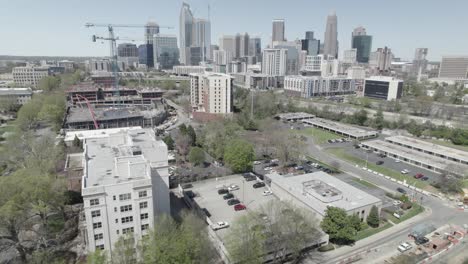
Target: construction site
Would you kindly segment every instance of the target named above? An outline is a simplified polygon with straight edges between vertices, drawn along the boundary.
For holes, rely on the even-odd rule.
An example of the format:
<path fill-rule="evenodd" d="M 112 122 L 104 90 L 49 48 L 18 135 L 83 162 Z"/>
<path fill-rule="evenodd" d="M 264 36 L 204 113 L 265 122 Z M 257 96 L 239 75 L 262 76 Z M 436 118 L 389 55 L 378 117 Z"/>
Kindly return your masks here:
<path fill-rule="evenodd" d="M 101 24 L 87 23 L 85 27 L 103 27 L 107 29 L 108 33 L 108 37 L 92 36 L 92 41 L 101 40 L 105 40 L 109 41 L 110 47 L 110 52 L 111 72 L 91 72 L 91 80 L 70 87 L 66 93 L 68 106 L 66 116 L 63 123 L 63 129 L 66 131 L 100 129 L 115 128 L 135 126 L 144 127 L 155 127 L 164 122 L 169 114 L 170 106 L 166 105 L 163 96 L 163 91 L 158 88 L 153 88 L 141 86 L 134 88 L 125 87 L 119 85 L 118 62 L 116 48 L 116 41 L 120 39 L 114 35 L 114 27 L 144 27 L 144 25 L 110 24 Z M 93 78 L 102 75 L 106 78 Z"/>

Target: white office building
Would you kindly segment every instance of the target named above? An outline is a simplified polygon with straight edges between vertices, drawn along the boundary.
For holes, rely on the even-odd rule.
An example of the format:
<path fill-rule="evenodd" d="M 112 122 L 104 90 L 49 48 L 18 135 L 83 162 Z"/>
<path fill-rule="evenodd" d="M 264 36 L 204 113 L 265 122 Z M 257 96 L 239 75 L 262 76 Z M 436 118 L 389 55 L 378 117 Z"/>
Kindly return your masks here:
<path fill-rule="evenodd" d="M 185 66 L 182 65 L 178 66 L 174 66 L 173 69 L 173 73 L 180 76 L 187 76 L 193 73 L 203 73 L 206 71 L 207 67 L 203 66 Z"/>
<path fill-rule="evenodd" d="M 349 68 L 348 67 L 347 73 L 347 77 L 353 79 L 365 79 L 366 75 L 366 71 L 365 71 L 364 67 L 358 66 L 353 66 Z"/>
<path fill-rule="evenodd" d="M 310 56 L 306 56 L 304 68 L 303 72 L 307 75 L 321 76 L 324 77 L 337 76 L 339 72 L 339 61 L 332 56 L 326 55 L 322 55 Z"/>
<path fill-rule="evenodd" d="M 9 101 L 14 103 L 18 105 L 23 105 L 29 101 L 32 97 L 33 93 L 31 88 L 0 88 L 0 102 L 3 101 Z"/>
<path fill-rule="evenodd" d="M 287 67 L 287 49 L 264 49 L 262 57 L 262 73 L 271 76 L 282 76 L 286 75 Z"/>
<path fill-rule="evenodd" d="M 294 76 L 286 76 L 284 79 L 284 89 L 286 93 L 293 96 L 297 96 L 307 98 L 318 96 L 332 96 L 337 95 L 350 94 L 355 92 L 355 80 L 344 77 L 331 77 L 309 76 L 303 76 L 298 75 Z"/>
<path fill-rule="evenodd" d="M 47 66 L 43 67 L 29 66 L 23 66 L 21 67 L 17 67 L 13 68 L 12 72 L 13 76 L 13 79 L 15 83 L 24 87 L 28 87 L 29 86 L 35 88 L 36 88 L 40 80 L 44 77 L 49 76 L 49 67 Z"/>
<path fill-rule="evenodd" d="M 383 76 L 373 76 L 366 79 L 364 85 L 364 96 L 376 99 L 381 99 L 390 101 L 391 100 L 395 100 L 401 98 L 403 91 L 403 81 L 393 77 Z"/>
<path fill-rule="evenodd" d="M 313 173 L 291 176 L 286 177 L 275 173 L 266 175 L 270 180 L 271 190 L 280 200 L 292 202 L 295 205 L 301 207 L 314 213 L 318 219 L 322 220 L 326 213 L 327 207 L 337 207 L 345 210 L 348 215 L 357 215 L 362 221 L 366 220 L 373 206 L 376 206 L 379 211 L 382 206 L 382 201 L 378 198 L 367 193 L 357 188 L 323 172 L 319 171 Z"/>
<path fill-rule="evenodd" d="M 84 139 L 82 191 L 84 206 L 84 213 L 86 225 L 86 243 L 88 251 L 92 252 L 98 249 L 105 250 L 111 255 L 113 250 L 115 242 L 123 235 L 134 236 L 136 242 L 153 227 L 155 219 L 159 214 L 170 214 L 168 160 L 167 147 L 164 142 L 156 139 L 152 130 L 148 129 L 139 129 L 137 130 L 123 130 L 97 137 L 89 137 Z"/>
<path fill-rule="evenodd" d="M 213 53 L 213 60 L 214 64 L 219 65 L 226 65 L 230 63 L 233 59 L 233 54 L 231 51 L 225 50 L 214 50 Z"/>
<path fill-rule="evenodd" d="M 216 73 L 209 73 L 207 72 L 203 74 L 191 74 L 190 89 L 191 87 L 191 104 L 195 112 L 201 112 L 215 114 L 227 114 L 232 112 L 232 77 L 226 74 Z"/>
<path fill-rule="evenodd" d="M 357 49 L 353 48 L 355 49 L 344 50 L 343 55 L 343 62 L 346 63 L 352 64 L 356 63 L 357 55 Z"/>

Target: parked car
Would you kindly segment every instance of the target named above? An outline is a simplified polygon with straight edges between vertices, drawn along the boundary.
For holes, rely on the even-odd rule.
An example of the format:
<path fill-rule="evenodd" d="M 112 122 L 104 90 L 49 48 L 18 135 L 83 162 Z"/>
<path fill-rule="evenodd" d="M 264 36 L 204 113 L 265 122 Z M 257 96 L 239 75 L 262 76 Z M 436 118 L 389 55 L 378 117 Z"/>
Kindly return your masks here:
<path fill-rule="evenodd" d="M 237 199 L 230 199 L 232 200 L 228 200 L 227 203 L 227 204 L 231 206 L 234 205 L 238 204 L 241 202 Z"/>
<path fill-rule="evenodd" d="M 263 192 L 263 196 L 267 196 L 272 195 L 272 191 L 268 190 L 266 190 Z"/>
<path fill-rule="evenodd" d="M 253 184 L 253 188 L 260 188 L 265 186 L 265 183 L 261 182 L 256 182 L 258 183 Z"/>
<path fill-rule="evenodd" d="M 239 190 L 239 186 L 234 184 L 232 184 L 232 185 L 228 187 L 228 191 L 230 191 Z"/>
<path fill-rule="evenodd" d="M 424 177 L 424 175 L 420 173 L 418 173 L 414 175 L 415 180 L 416 179 L 420 179 Z"/>
<path fill-rule="evenodd" d="M 188 183 L 187 184 L 183 184 L 182 187 L 184 189 L 192 188 L 194 186 L 192 184 Z"/>
<path fill-rule="evenodd" d="M 393 205 L 397 206 L 401 204 L 402 202 L 398 200 L 394 200 L 396 201 L 393 201 Z"/>
<path fill-rule="evenodd" d="M 234 195 L 231 193 L 227 193 L 227 194 L 223 196 L 224 201 L 225 200 L 228 200 L 234 198 Z"/>
<path fill-rule="evenodd" d="M 254 161 L 253 164 L 256 165 L 260 165 L 261 163 L 261 161 Z"/>
<path fill-rule="evenodd" d="M 402 162 L 398 159 L 395 159 L 396 164 L 397 163 L 398 163 Z"/>
<path fill-rule="evenodd" d="M 296 170 L 303 170 L 304 168 L 304 167 L 300 165 L 293 168 Z"/>
<path fill-rule="evenodd" d="M 279 161 L 279 159 L 273 159 L 269 162 L 274 163 L 278 163 Z"/>
<path fill-rule="evenodd" d="M 221 194 L 219 195 L 224 194 L 225 194 L 229 192 L 228 190 L 223 188 L 223 189 L 218 190 L 218 194 Z"/>
<path fill-rule="evenodd" d="M 425 237 L 417 237 L 415 240 L 415 244 L 417 245 L 421 245 L 425 244 L 429 242 L 429 239 Z"/>
<path fill-rule="evenodd" d="M 216 230 L 214 231 L 218 230 L 229 227 L 229 226 L 228 222 L 220 221 L 216 223 L 211 226 L 213 230 Z"/>
<path fill-rule="evenodd" d="M 424 181 L 430 180 L 429 179 L 429 177 L 425 176 L 420 179 Z"/>
<path fill-rule="evenodd" d="M 410 171 L 406 169 L 405 169 L 400 172 L 403 174 L 408 174 Z"/>
<path fill-rule="evenodd" d="M 384 158 L 386 157 L 386 154 L 381 153 L 380 155 L 379 153 L 379 157 Z"/>
<path fill-rule="evenodd" d="M 405 242 L 401 244 L 398 247 L 398 251 L 403 252 L 410 250 L 412 247 L 412 246 L 409 242 Z"/>
<path fill-rule="evenodd" d="M 380 160 L 376 162 L 376 165 L 380 165 L 384 164 L 384 161 Z"/>
<path fill-rule="evenodd" d="M 254 176 L 249 176 L 251 177 L 246 177 L 245 180 L 248 181 L 252 181 L 256 179 L 256 177 Z"/>
<path fill-rule="evenodd" d="M 266 171 L 270 171 L 274 168 L 270 167 L 265 167 L 264 170 Z"/>
<path fill-rule="evenodd" d="M 234 210 L 237 211 L 245 210 L 246 208 L 246 206 L 242 204 L 237 204 L 234 206 Z"/>
<path fill-rule="evenodd" d="M 396 190 L 401 193 L 404 194 L 406 194 L 406 190 L 400 187 L 399 186 Z"/>

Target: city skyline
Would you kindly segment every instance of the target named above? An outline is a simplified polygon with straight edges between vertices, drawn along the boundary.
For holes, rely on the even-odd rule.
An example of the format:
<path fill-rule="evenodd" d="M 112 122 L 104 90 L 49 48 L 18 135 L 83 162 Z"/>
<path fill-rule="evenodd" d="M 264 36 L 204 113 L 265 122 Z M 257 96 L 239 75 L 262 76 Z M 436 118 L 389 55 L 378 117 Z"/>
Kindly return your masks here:
<path fill-rule="evenodd" d="M 252 36 L 261 36 L 264 48 L 271 40 L 271 24 L 274 19 L 285 19 L 285 37 L 289 40 L 301 39 L 306 31 L 314 31 L 317 38 L 323 42 L 326 18 L 331 11 L 335 10 L 339 21 L 338 28 L 339 56 L 345 50 L 351 48 L 349 39 L 353 29 L 359 26 L 365 27 L 373 36 L 373 52 L 377 47 L 389 46 L 396 56 L 408 60 L 412 60 L 416 48 L 425 47 L 429 48 L 428 59 L 440 61 L 443 55 L 459 55 L 468 54 L 467 40 L 461 40 L 453 21 L 461 24 L 468 21 L 462 11 L 468 7 L 468 3 L 456 2 L 448 7 L 435 1 L 425 2 L 425 6 L 414 3 L 397 4 L 404 1 L 396 1 L 391 5 L 386 5 L 386 12 L 382 12 L 378 5 L 368 0 L 357 3 L 340 3 L 340 1 L 329 1 L 318 6 L 312 1 L 305 3 L 299 0 L 287 2 L 279 1 L 259 1 L 243 5 L 248 1 L 224 2 L 208 0 L 199 2 L 185 1 L 191 6 L 195 17 L 208 18 L 208 3 L 211 9 L 210 16 L 212 27 L 211 42 L 216 45 L 220 36 L 233 34 L 237 32 L 247 32 Z M 24 1 L 9 2 L 2 4 L 3 13 L 0 19 L 1 24 L 7 25 L 14 21 L 14 26 L 1 28 L 2 38 L 8 40 L 0 43 L 0 55 L 20 55 L 69 56 L 74 54 L 78 56 L 108 56 L 108 44 L 91 43 L 90 38 L 93 34 L 106 35 L 105 29 L 85 29 L 84 22 L 95 22 L 145 24 L 151 20 L 163 26 L 173 26 L 171 30 L 161 28 L 161 34 L 174 34 L 179 36 L 179 13 L 183 1 L 174 1 L 169 4 L 165 1 L 140 1 L 136 4 L 122 1 L 102 1 L 95 3 L 86 0 L 81 2 L 64 4 L 59 1 L 53 0 L 39 3 Z M 137 39 L 144 39 L 143 29 L 118 29 L 115 35 Z M 441 12 L 450 12 L 452 19 L 448 20 L 429 19 L 437 16 Z M 25 32 L 35 42 L 24 41 Z M 133 8 L 142 8 L 137 12 L 129 12 Z M 251 8 L 246 13 L 245 6 Z M 437 31 L 437 38 L 432 37 Z M 128 15 L 122 16 L 126 11 Z"/>

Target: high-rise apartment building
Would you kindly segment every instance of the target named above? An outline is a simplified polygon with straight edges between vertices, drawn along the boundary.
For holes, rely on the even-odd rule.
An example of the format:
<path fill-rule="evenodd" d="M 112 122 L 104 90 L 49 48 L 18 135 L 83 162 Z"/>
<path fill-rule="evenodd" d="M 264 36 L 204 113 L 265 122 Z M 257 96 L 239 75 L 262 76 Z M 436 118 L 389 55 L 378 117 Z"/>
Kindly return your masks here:
<path fill-rule="evenodd" d="M 283 19 L 274 19 L 272 23 L 272 43 L 286 41 L 285 36 L 285 20 Z"/>
<path fill-rule="evenodd" d="M 334 58 L 338 58 L 338 40 L 337 21 L 337 17 L 335 12 L 332 12 L 327 18 L 326 28 L 324 38 L 324 43 L 323 54 L 326 55 L 330 55 L 336 57 Z"/>
<path fill-rule="evenodd" d="M 316 56 L 306 56 L 304 69 L 303 73 L 306 75 L 327 77 L 332 76 L 338 76 L 339 61 L 330 55 L 323 55 L 321 54 Z"/>
<path fill-rule="evenodd" d="M 213 61 L 215 65 L 227 65 L 233 60 L 233 56 L 232 52 L 224 50 L 215 50 L 214 52 Z"/>
<path fill-rule="evenodd" d="M 229 52 L 234 56 L 236 55 L 236 37 L 231 35 L 225 35 L 221 37 L 219 41 L 219 49 L 222 50 Z"/>
<path fill-rule="evenodd" d="M 366 31 L 364 27 L 358 27 L 353 30 L 352 35 L 351 41 L 352 43 L 352 48 L 357 50 L 357 56 L 356 58 L 358 63 L 368 63 L 372 47 L 372 36 L 366 34 Z"/>
<path fill-rule="evenodd" d="M 27 66 L 20 66 L 22 67 L 17 67 L 13 68 L 12 73 L 14 82 L 22 87 L 31 87 L 36 88 L 39 83 L 40 80 L 44 77 L 49 76 L 50 72 L 48 66 L 43 67 Z"/>
<path fill-rule="evenodd" d="M 262 73 L 271 76 L 282 76 L 286 75 L 287 67 L 287 49 L 264 49 L 262 56 Z"/>
<path fill-rule="evenodd" d="M 98 136 L 91 136 L 83 139 L 84 150 L 83 154 L 84 174 L 82 178 L 82 191 L 86 229 L 87 251 L 92 252 L 97 249 L 106 250 L 111 256 L 115 248 L 115 244 L 121 236 L 128 236 L 133 237 L 134 241 L 138 241 L 152 229 L 156 218 L 163 214 L 170 214 L 168 161 L 167 146 L 163 141 L 156 139 L 152 130 L 146 129 L 139 129 L 133 130 L 124 129 L 111 133 Z"/>
<path fill-rule="evenodd" d="M 390 70 L 391 66 L 391 62 L 393 58 L 393 55 L 390 48 L 386 47 L 382 48 L 378 48 L 375 52 L 370 53 L 369 64 L 370 66 L 375 68 L 380 72 L 386 72 Z"/>
<path fill-rule="evenodd" d="M 278 42 L 280 43 L 276 45 L 272 48 L 279 49 L 286 49 L 287 51 L 286 71 L 286 75 L 295 75 L 299 73 L 299 53 L 301 50 L 301 41 L 297 40 L 299 41 L 292 41 Z"/>
<path fill-rule="evenodd" d="M 191 104 L 195 112 L 201 112 L 213 114 L 227 114 L 232 112 L 232 79 L 229 75 L 218 73 L 206 72 L 201 74 L 190 74 Z"/>
<path fill-rule="evenodd" d="M 172 69 L 174 66 L 179 64 L 179 50 L 177 44 L 177 37 L 174 35 L 169 35 L 157 34 L 154 36 L 153 45 L 154 63 L 154 67 L 159 70 L 164 69 Z"/>
<path fill-rule="evenodd" d="M 468 77 L 468 56 L 443 56 L 442 59 L 439 70 L 439 78 L 458 79 L 467 79 Z"/>
<path fill-rule="evenodd" d="M 413 75 L 420 77 L 421 74 L 425 74 L 427 69 L 428 59 L 427 61 L 426 57 L 428 53 L 428 48 L 417 48 L 415 51 L 415 55 L 413 60 L 412 71 Z"/>

